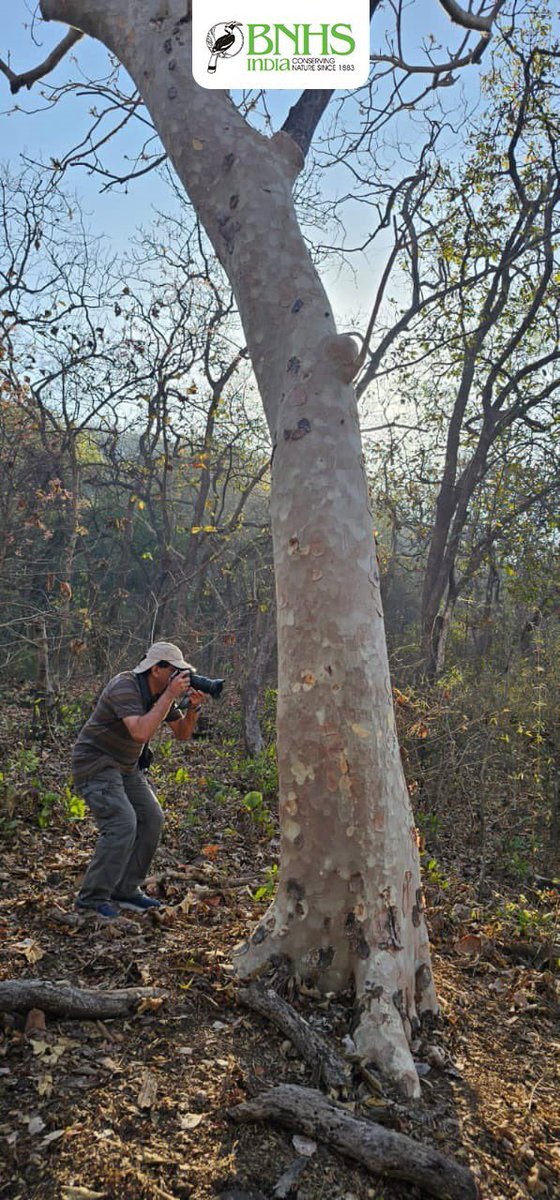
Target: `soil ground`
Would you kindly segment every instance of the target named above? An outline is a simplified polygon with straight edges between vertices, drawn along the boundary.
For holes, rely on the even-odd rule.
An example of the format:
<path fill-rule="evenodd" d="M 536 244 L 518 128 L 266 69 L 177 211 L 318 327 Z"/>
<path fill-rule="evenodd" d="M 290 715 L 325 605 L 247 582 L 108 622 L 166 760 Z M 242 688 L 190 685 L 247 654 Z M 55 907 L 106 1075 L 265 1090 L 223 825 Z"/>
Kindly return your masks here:
<path fill-rule="evenodd" d="M 148 888 L 169 906 L 154 916 L 128 913 L 109 926 L 73 913 L 73 897 L 95 840 L 90 819 L 71 821 L 56 802 L 40 830 L 32 818 L 33 784 L 0 833 L 0 979 L 43 978 L 103 989 L 149 985 L 165 989 L 168 997 L 127 1018 L 90 1022 L 0 1014 L 0 1196 L 16 1200 L 180 1200 L 210 1200 L 225 1193 L 243 1200 L 272 1200 L 278 1180 L 297 1155 L 291 1133 L 266 1125 L 233 1125 L 227 1112 L 243 1099 L 282 1081 L 315 1086 L 308 1069 L 282 1035 L 239 1005 L 228 965 L 232 949 L 268 903 L 254 892 L 268 886 L 277 849 L 274 822 L 258 799 L 244 804 L 248 775 L 232 742 L 210 740 L 162 749 L 154 783 L 166 806 L 166 831 Z M 487 1200 L 552 1199 L 560 1194 L 559 978 L 553 943 L 558 942 L 558 889 L 542 887 L 519 908 L 520 899 L 495 891 L 482 905 L 461 864 L 461 846 L 454 845 L 453 867 L 431 861 L 427 883 L 428 912 L 442 1023 L 416 1053 L 421 1066 L 422 1102 L 405 1106 L 382 1081 L 372 1092 L 358 1076 L 352 1104 L 357 1115 L 389 1125 L 470 1164 Z M 412 1183 L 396 1184 L 373 1177 L 319 1143 L 291 1194 L 302 1200 L 413 1200 L 421 1195 Z M 283 983 L 291 1001 L 339 1050 L 352 1028 L 352 1003 L 324 1001 Z M 68 746 L 39 750 L 41 783 L 59 792 Z"/>

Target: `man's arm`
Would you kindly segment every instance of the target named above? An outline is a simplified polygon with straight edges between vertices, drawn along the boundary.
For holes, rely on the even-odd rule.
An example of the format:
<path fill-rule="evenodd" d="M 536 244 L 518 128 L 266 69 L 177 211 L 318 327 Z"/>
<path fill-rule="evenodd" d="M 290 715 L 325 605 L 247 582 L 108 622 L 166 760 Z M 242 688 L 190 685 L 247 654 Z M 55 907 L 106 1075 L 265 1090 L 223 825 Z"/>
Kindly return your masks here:
<path fill-rule="evenodd" d="M 189 689 L 190 674 L 185 671 L 171 679 L 167 687 L 148 712 L 138 716 L 126 716 L 122 718 L 125 725 L 133 740 L 141 744 L 148 742 L 162 724 L 175 701 Z M 170 723 L 171 728 L 183 722 Z"/>

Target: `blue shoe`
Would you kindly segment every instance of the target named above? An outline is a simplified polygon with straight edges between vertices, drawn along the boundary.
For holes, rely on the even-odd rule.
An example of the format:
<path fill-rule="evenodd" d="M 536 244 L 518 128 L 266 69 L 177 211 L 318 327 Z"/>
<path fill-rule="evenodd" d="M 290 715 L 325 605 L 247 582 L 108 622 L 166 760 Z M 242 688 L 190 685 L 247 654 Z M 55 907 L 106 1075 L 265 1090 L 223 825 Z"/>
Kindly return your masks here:
<path fill-rule="evenodd" d="M 148 896 L 140 890 L 139 890 L 131 896 L 126 897 L 114 896 L 113 899 L 120 909 L 126 909 L 138 912 L 145 912 L 154 909 L 159 909 L 161 906 L 161 902 Z"/>
<path fill-rule="evenodd" d="M 116 920 L 120 915 L 120 910 L 116 905 L 108 901 L 100 902 L 93 905 L 89 905 L 77 899 L 75 906 L 78 912 L 85 914 L 92 914 L 103 920 Z"/>

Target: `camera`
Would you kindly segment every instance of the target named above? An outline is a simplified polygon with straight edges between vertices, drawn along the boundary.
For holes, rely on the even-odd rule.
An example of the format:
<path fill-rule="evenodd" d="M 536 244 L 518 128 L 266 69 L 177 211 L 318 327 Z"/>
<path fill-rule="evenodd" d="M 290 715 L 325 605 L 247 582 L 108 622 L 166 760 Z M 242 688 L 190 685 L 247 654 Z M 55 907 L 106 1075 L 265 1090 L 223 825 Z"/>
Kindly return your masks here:
<path fill-rule="evenodd" d="M 190 671 L 190 683 L 192 688 L 210 696 L 213 700 L 220 697 L 225 681 L 223 678 L 212 679 Z M 188 707 L 189 701 L 187 696 L 175 702 L 179 708 Z M 177 668 L 172 677 L 184 673 Z"/>

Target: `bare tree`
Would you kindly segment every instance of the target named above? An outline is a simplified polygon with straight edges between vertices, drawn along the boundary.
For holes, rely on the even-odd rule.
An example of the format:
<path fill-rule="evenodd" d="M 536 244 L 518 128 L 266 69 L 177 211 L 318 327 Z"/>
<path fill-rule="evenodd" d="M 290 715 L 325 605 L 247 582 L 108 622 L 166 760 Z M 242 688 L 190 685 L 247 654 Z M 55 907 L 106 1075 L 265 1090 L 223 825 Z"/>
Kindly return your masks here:
<path fill-rule="evenodd" d="M 438 485 L 424 575 L 421 618 L 424 667 L 431 674 L 443 670 L 447 637 L 454 608 L 495 541 L 502 541 L 517 517 L 558 490 L 554 477 L 521 491 L 506 515 L 502 510 L 470 543 L 466 557 L 465 534 L 474 500 L 488 473 L 515 459 L 517 445 L 531 458 L 531 439 L 550 439 L 559 380 L 559 301 L 557 243 L 560 226 L 560 171 L 557 152 L 560 129 L 555 102 L 558 93 L 557 48 L 543 44 L 542 28 L 537 25 L 505 36 L 486 86 L 486 112 L 477 118 L 468 154 L 459 166 L 443 165 L 429 148 L 422 180 L 416 179 L 405 197 L 393 258 L 405 263 L 411 286 L 410 301 L 379 336 L 359 381 L 359 395 L 380 378 L 410 406 L 391 419 L 406 437 L 418 416 L 418 438 L 425 458 L 427 443 L 431 477 Z"/>

